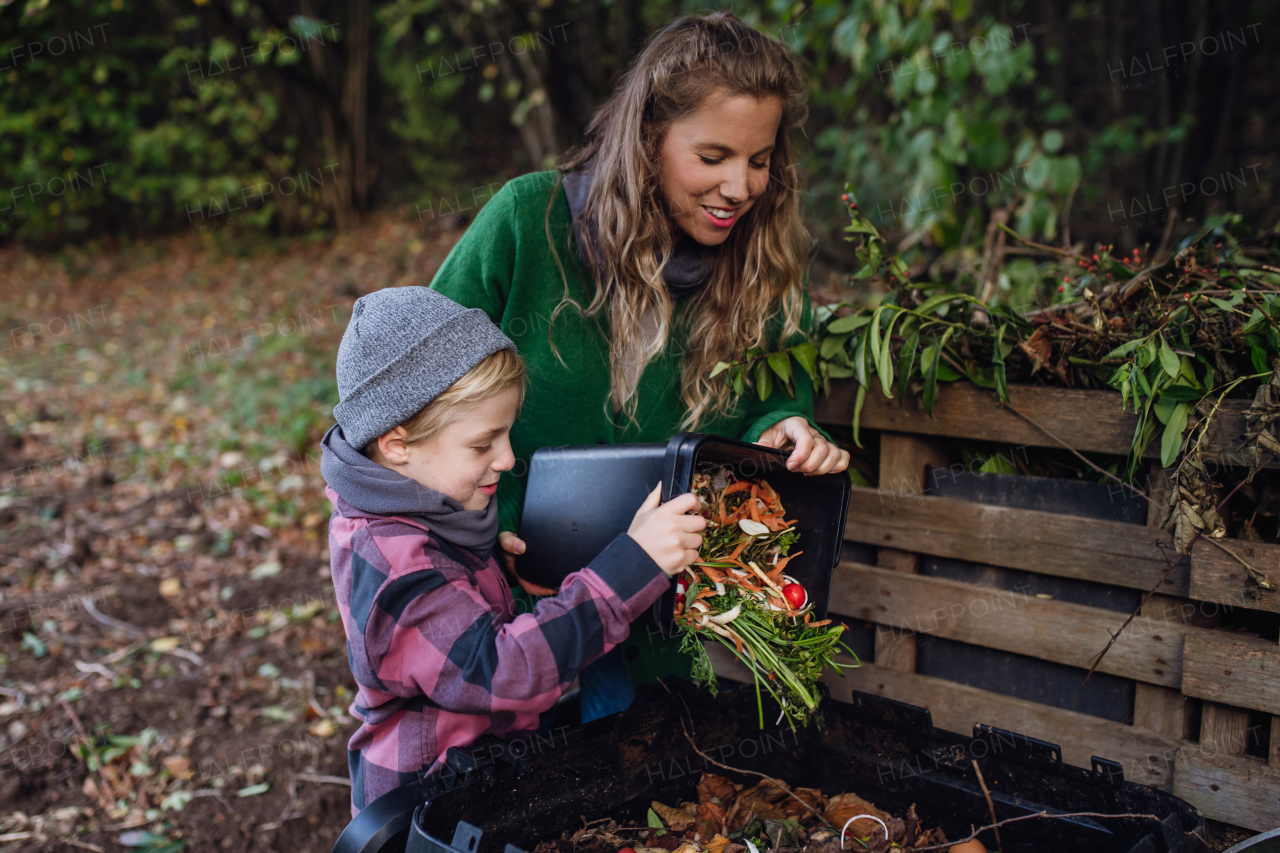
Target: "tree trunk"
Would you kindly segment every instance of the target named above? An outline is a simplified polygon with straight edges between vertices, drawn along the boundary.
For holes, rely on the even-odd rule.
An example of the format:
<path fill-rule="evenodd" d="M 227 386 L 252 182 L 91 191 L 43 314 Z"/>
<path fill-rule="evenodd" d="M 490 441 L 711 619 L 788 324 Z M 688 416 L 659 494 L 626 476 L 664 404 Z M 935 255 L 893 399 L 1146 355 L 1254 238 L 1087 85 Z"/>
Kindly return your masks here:
<path fill-rule="evenodd" d="M 544 81 L 542 70 L 533 56 L 543 57 L 548 49 L 557 49 L 561 46 L 558 40 L 555 45 L 536 50 L 530 45 L 512 60 L 512 51 L 505 50 L 497 54 L 495 58 L 503 79 L 520 81 L 520 94 L 529 104 L 517 126 L 523 146 L 534 169 L 541 170 L 560 152 L 555 116 Z M 537 33 L 522 34 L 513 14 L 505 10 L 484 18 L 484 25 L 489 38 L 504 45 L 510 45 L 516 37 L 538 39 Z M 562 36 L 563 30 L 552 30 L 552 37 Z"/>
<path fill-rule="evenodd" d="M 350 0 L 350 24 L 347 41 L 345 79 L 342 96 L 342 108 L 349 148 L 351 195 L 357 215 L 368 209 L 368 192 L 369 188 L 367 138 L 369 50 L 370 42 L 370 11 L 369 0 Z"/>

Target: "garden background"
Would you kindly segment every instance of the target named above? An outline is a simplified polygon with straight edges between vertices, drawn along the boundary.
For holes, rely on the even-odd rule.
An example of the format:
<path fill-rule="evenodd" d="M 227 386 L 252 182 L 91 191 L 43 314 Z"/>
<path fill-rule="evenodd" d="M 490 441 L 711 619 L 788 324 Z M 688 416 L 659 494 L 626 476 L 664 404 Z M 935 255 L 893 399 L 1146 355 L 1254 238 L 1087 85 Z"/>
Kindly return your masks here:
<path fill-rule="evenodd" d="M 332 418 L 334 353 L 355 297 L 387 285 L 425 284 L 472 216 L 508 178 L 548 166 L 573 144 L 618 73 L 655 27 L 700 5 L 669 2 L 209 0 L 0 0 L 0 464 L 0 850 L 45 850 L 70 837 L 91 849 L 119 849 L 121 837 L 141 849 L 325 850 L 347 819 L 344 748 L 352 686 L 329 576 L 317 442 Z M 878 280 L 851 280 L 861 265 L 843 236 L 845 183 L 916 280 L 989 283 L 988 301 L 1020 308 L 1064 302 L 1059 268 L 1012 244 L 992 261 L 993 221 L 1046 244 L 1157 253 L 1206 225 L 1266 232 L 1277 226 L 1280 7 L 1273 3 L 1197 0 L 854 2 L 721 4 L 797 49 L 812 83 L 804 152 L 806 217 L 817 240 L 810 278 L 819 300 L 877 301 Z"/>

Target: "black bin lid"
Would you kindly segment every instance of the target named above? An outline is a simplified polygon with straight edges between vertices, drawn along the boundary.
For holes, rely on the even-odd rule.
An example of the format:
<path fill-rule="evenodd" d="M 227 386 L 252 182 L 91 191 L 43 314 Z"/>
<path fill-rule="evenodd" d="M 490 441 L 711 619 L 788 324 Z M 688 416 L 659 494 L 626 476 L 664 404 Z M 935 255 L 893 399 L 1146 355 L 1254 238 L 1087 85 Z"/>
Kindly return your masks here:
<path fill-rule="evenodd" d="M 789 517 L 796 519 L 800 537 L 796 550 L 804 552 L 788 564 L 788 573 L 805 587 L 819 619 L 826 617 L 832 572 L 839 559 L 852 483 L 845 473 L 809 477 L 785 468 L 789 453 L 712 434 L 680 433 L 666 443 L 550 447 L 536 450 L 531 460 L 520 533 L 528 548 L 517 560 L 517 572 L 528 581 L 555 588 L 569 574 L 586 566 L 613 538 L 627 530 L 638 506 L 657 483 L 662 482 L 664 501 L 690 490 L 694 473 L 706 463 L 726 466 L 741 478 L 766 480 L 779 494 Z M 674 583 L 654 607 L 655 624 L 669 634 L 675 600 Z"/>

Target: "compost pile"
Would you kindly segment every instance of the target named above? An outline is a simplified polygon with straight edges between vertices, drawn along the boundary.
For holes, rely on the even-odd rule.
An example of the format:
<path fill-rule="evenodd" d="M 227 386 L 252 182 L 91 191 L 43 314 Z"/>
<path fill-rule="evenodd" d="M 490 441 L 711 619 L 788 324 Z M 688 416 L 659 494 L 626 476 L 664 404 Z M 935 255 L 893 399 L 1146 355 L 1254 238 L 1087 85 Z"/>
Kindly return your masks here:
<path fill-rule="evenodd" d="M 818 789 L 781 787 L 767 780 L 750 788 L 705 772 L 697 784 L 697 801 L 671 806 L 655 801 L 651 804 L 646 827 L 622 826 L 615 820 L 589 821 L 586 826 L 556 841 L 542 842 L 534 853 L 618 853 L 629 850 L 639 853 L 817 853 L 840 853 L 842 828 L 845 833 L 845 849 L 881 853 L 893 849 L 910 849 L 948 843 L 941 829 L 923 829 L 912 805 L 903 816 L 893 816 L 850 792 L 827 797 Z M 859 815 L 874 815 L 890 829 L 887 841 L 880 823 L 866 816 L 847 823 Z"/>
<path fill-rule="evenodd" d="M 815 620 L 807 591 L 785 572 L 788 563 L 803 551 L 792 551 L 798 539 L 794 520 L 787 520 L 778 493 L 762 480 L 739 479 L 729 468 L 712 466 L 695 474 L 692 491 L 702 500 L 700 512 L 707 521 L 698 562 L 688 567 L 677 583 L 675 624 L 683 634 L 682 650 L 694 657 L 693 679 L 716 693 L 716 677 L 703 641 L 713 639 L 726 645 L 753 674 L 762 727 L 764 725 L 762 686 L 780 706 L 779 722 L 786 718 L 791 727 L 811 720 L 819 705 L 818 680 L 824 669 L 857 666 L 855 654 L 840 641 L 845 626 L 831 624 L 831 620 Z M 840 664 L 833 659 L 838 649 L 854 657 L 855 664 Z"/>
<path fill-rule="evenodd" d="M 1158 442 L 1162 464 L 1170 468 L 1188 447 L 1195 427 L 1221 399 L 1252 400 L 1269 379 L 1280 352 L 1280 230 L 1251 233 L 1238 216 L 1218 217 L 1177 243 L 1123 252 L 1108 244 L 1059 248 L 1028 240 L 1002 223 L 995 223 L 980 268 L 960 263 L 953 280 L 913 280 L 909 260 L 894 251 L 858 209 L 853 188 L 848 187 L 850 225 L 845 229 L 861 268 L 852 280 L 884 293 L 871 304 L 843 301 L 817 307 L 818 332 L 813 339 L 771 353 L 755 347 L 733 361 L 718 363 L 710 375 L 723 377 L 735 394 L 769 398 L 776 382 L 794 396 L 794 377 L 803 372 L 830 393 L 830 379 L 852 378 L 857 385 L 851 431 L 858 446 L 860 414 L 869 393 L 897 399 L 919 398 L 923 409 L 931 415 L 940 383 L 967 380 L 1009 405 L 1009 385 L 1019 383 L 1117 390 L 1121 407 L 1138 415 L 1128 460 L 1115 474 L 1130 482 L 1142 470 L 1141 457 L 1148 446 Z M 1249 437 L 1251 445 L 1271 451 L 1280 438 L 1269 423 Z M 1020 258 L 999 280 L 1006 239 L 1018 242 Z"/>

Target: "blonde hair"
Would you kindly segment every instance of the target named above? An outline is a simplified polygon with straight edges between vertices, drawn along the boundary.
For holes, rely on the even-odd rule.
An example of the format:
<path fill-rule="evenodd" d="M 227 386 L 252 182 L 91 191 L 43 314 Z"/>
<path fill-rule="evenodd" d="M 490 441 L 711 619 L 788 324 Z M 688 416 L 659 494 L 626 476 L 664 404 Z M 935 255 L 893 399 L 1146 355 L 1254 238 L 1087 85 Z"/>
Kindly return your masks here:
<path fill-rule="evenodd" d="M 595 176 L 582 215 L 598 241 L 583 247 L 598 277 L 595 294 L 585 309 L 565 293 L 552 318 L 571 304 L 588 317 L 606 312 L 610 331 L 610 387 L 626 388 L 629 362 L 636 377 L 667 346 L 673 305 L 664 283 L 663 271 L 675 241 L 660 190 L 658 153 L 670 123 L 696 111 L 715 90 L 781 100 L 782 116 L 770 162 L 768 187 L 716 252 L 710 278 L 696 295 L 692 322 L 681 383 L 681 396 L 688 410 L 682 428 L 695 428 L 703 419 L 732 412 L 736 402 L 723 378 L 711 379 L 709 375 L 717 361 L 732 361 L 748 348 L 767 345 L 765 330 L 780 311 L 782 341 L 799 331 L 804 302 L 803 271 L 810 238 L 800 217 L 796 157 L 790 134 L 807 116 L 805 81 L 795 56 L 784 43 L 723 13 L 678 18 L 651 39 L 589 124 L 581 149 L 566 158 L 558 170 L 562 174 L 590 163 Z M 645 344 L 641 319 L 651 311 L 658 321 L 657 335 Z M 638 381 L 621 407 L 628 419 L 636 418 Z"/>
<path fill-rule="evenodd" d="M 403 440 L 406 445 L 419 444 L 432 438 L 448 426 L 464 417 L 475 404 L 512 387 L 518 387 L 517 413 L 523 402 L 526 368 L 521 358 L 509 348 L 494 352 L 449 386 L 421 410 L 399 425 L 405 429 L 407 434 Z M 377 443 L 376 438 L 365 447 L 366 455 L 376 459 Z"/>

